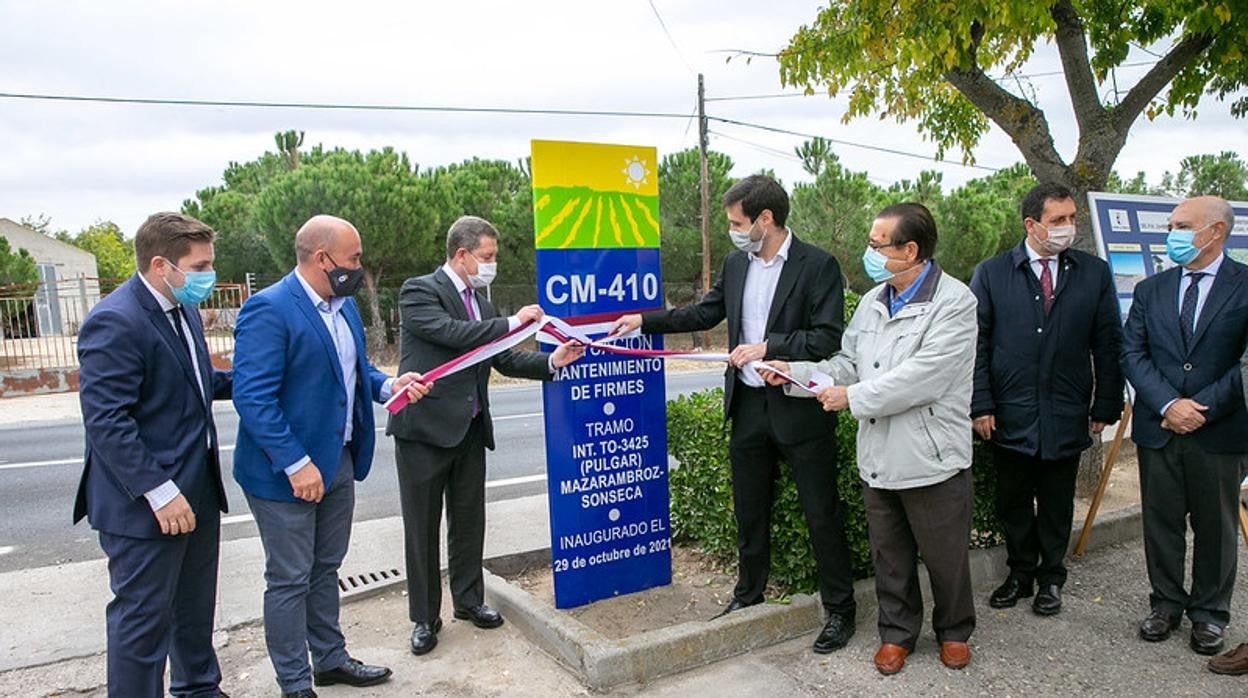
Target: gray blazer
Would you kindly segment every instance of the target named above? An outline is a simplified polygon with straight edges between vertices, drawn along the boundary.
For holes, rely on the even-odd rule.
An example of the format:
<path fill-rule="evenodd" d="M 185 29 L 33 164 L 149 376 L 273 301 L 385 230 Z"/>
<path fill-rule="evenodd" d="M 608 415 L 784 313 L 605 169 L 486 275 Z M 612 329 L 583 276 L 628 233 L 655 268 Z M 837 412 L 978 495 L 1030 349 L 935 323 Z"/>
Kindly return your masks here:
<path fill-rule="evenodd" d="M 475 295 L 482 319 L 470 320 L 453 282 L 441 267 L 432 274 L 408 279 L 401 287 L 399 298 L 401 320 L 399 373 L 414 371 L 423 373 L 473 349 L 497 339 L 508 332 L 508 319 L 500 316 L 481 292 Z M 386 434 L 443 448 L 450 448 L 462 442 L 471 423 L 474 397 L 479 398 L 484 422 L 484 445 L 492 450 L 495 445 L 489 407 L 488 383 L 491 366 L 509 376 L 545 380 L 553 378 L 548 369 L 548 357 L 545 353 L 509 350 L 488 361 L 437 381 L 428 395 L 388 418 Z"/>

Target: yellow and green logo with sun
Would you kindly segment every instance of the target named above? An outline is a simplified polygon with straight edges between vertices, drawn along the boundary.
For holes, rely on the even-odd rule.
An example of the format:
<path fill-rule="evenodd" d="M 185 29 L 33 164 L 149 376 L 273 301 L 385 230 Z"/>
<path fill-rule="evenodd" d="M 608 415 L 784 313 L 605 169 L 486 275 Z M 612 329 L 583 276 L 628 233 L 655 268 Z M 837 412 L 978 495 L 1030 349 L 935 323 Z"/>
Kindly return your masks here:
<path fill-rule="evenodd" d="M 532 144 L 532 167 L 535 226 L 535 245 L 537 249 L 649 248 L 659 246 L 657 150 L 651 147 L 535 140 Z"/>

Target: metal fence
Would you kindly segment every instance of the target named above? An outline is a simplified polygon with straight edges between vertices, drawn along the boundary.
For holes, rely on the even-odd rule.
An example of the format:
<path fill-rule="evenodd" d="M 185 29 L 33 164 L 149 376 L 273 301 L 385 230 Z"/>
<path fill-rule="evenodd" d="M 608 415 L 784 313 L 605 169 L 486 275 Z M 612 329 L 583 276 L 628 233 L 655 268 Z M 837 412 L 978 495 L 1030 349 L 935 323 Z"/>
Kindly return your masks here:
<path fill-rule="evenodd" d="M 76 368 L 78 364 L 77 351 L 77 337 L 82 321 L 99 300 L 118 285 L 118 280 L 82 278 L 35 285 L 0 287 L 0 371 L 38 369 Z M 233 352 L 233 328 L 246 294 L 245 288 L 237 284 L 218 284 L 210 298 L 199 307 L 210 353 L 217 356 L 227 356 Z"/>

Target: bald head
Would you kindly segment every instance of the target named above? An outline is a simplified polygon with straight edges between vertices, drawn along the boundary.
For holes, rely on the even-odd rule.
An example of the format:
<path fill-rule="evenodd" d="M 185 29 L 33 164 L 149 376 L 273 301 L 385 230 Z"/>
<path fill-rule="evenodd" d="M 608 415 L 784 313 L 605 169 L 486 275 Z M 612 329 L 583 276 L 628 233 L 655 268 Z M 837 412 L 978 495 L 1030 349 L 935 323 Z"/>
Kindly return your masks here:
<path fill-rule="evenodd" d="M 314 216 L 304 223 L 295 236 L 296 261 L 302 265 L 313 261 L 317 251 L 323 250 L 336 260 L 350 254 L 338 254 L 360 245 L 359 233 L 350 222 L 338 217 L 323 214 Z"/>
<path fill-rule="evenodd" d="M 1169 218 L 1169 228 L 1173 231 L 1188 231 L 1195 234 L 1190 243 L 1200 250 L 1199 255 L 1183 266 L 1191 270 L 1199 270 L 1207 266 L 1221 255 L 1226 241 L 1234 225 L 1234 213 L 1229 203 L 1224 199 L 1214 196 L 1201 196 L 1187 199 L 1179 203 L 1172 211 Z"/>

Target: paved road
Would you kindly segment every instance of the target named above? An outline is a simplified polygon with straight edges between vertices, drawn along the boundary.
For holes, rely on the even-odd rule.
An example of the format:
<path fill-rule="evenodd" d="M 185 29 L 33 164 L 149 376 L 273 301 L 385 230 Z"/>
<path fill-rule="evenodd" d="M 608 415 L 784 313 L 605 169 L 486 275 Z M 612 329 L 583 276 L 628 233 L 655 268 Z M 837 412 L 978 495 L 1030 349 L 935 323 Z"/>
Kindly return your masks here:
<path fill-rule="evenodd" d="M 81 470 L 83 431 L 80 422 L 70 420 L 62 424 L 0 429 L 0 572 L 97 558 L 102 556 L 95 534 L 85 523 L 70 525 L 74 497 Z M 487 495 L 490 501 L 545 493 L 545 448 L 540 385 L 496 386 L 491 395 L 497 440 L 502 446 L 488 456 Z M 392 440 L 379 437 L 373 472 L 357 489 L 356 520 L 366 520 L 400 515 Z M 223 540 L 258 536 L 242 493 L 231 478 L 226 483 L 231 512 L 223 520 Z M 718 370 L 668 374 L 667 387 L 668 398 L 722 384 L 722 375 Z M 230 405 L 221 405 L 215 410 L 226 472 L 231 468 L 238 419 Z M 377 407 L 378 424 L 384 424 L 384 411 Z"/>

